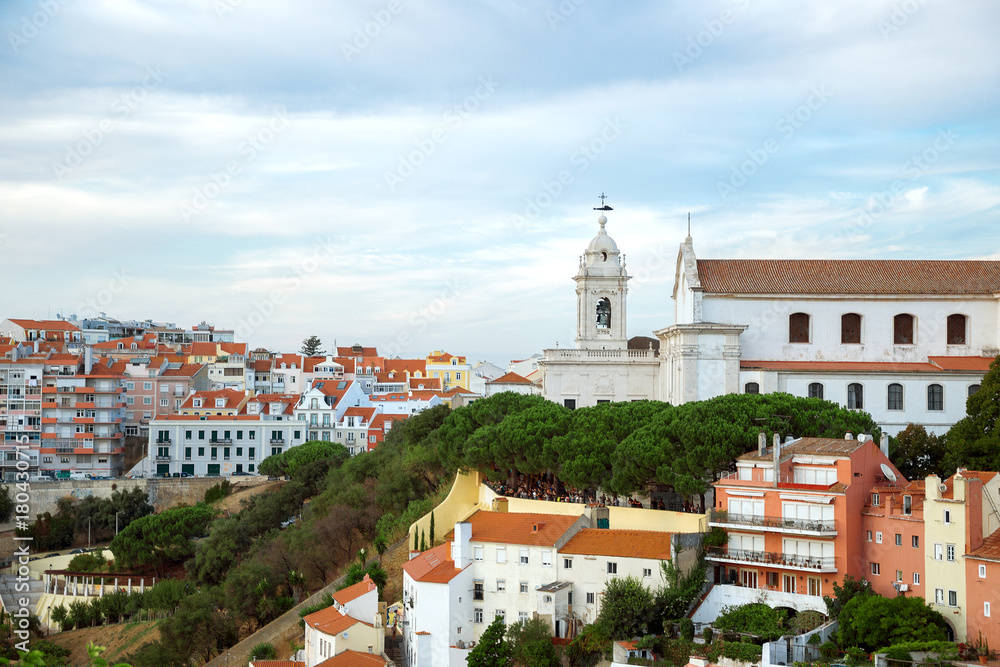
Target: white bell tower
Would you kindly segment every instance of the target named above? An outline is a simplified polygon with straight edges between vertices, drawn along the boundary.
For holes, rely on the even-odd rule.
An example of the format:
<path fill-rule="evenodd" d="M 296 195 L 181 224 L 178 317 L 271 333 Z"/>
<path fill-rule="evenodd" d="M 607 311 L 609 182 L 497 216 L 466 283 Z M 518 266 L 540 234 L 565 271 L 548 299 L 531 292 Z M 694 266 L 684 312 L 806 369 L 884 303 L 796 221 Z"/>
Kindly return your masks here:
<path fill-rule="evenodd" d="M 574 279 L 577 283 L 577 324 L 576 347 L 582 349 L 626 350 L 627 346 L 626 325 L 626 301 L 628 276 L 624 265 L 624 261 L 614 240 L 606 233 L 605 226 L 607 222 L 604 212 L 613 210 L 609 205 L 594 209 L 602 212 L 598 220 L 600 228 L 580 260 L 578 272 Z M 602 194 L 602 205 L 605 198 Z"/>

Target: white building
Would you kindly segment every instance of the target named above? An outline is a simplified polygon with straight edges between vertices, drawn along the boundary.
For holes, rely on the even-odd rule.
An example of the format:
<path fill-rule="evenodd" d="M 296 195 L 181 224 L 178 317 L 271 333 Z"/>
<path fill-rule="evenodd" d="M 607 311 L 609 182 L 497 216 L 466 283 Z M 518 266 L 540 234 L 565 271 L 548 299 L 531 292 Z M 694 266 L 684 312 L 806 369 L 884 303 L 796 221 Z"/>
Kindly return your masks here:
<path fill-rule="evenodd" d="M 538 617 L 547 623 L 555 637 L 574 637 L 585 624 L 593 622 L 599 613 L 602 594 L 610 578 L 635 576 L 651 587 L 658 585 L 661 561 L 672 559 L 672 534 L 652 531 L 591 529 L 589 516 L 479 511 L 456 525 L 445 544 L 423 553 L 404 565 L 404 605 L 408 620 L 406 640 L 411 665 L 463 665 L 466 653 L 496 617 L 502 617 L 508 625 Z"/>
<path fill-rule="evenodd" d="M 535 384 L 526 378 L 511 372 L 493 380 L 486 382 L 486 397 L 507 391 L 525 395 L 533 395 L 539 393 Z"/>
<path fill-rule="evenodd" d="M 370 407 L 371 403 L 358 382 L 345 380 L 316 380 L 302 393 L 299 403 L 294 411 L 295 418 L 309 429 L 309 440 L 333 441 L 337 424 L 343 419 L 349 407 Z"/>
<path fill-rule="evenodd" d="M 371 664 L 377 664 L 384 651 L 384 631 L 376 586 L 367 575 L 362 581 L 334 593 L 332 606 L 304 617 L 305 635 L 305 667 L 340 664 L 328 660 L 349 651 L 373 656 Z M 343 664 L 353 664 L 347 660 Z"/>
<path fill-rule="evenodd" d="M 869 412 L 885 431 L 894 434 L 911 422 L 941 434 L 965 414 L 965 403 L 1000 350 L 1000 261 L 858 260 L 698 260 L 689 234 L 679 248 L 673 293 L 675 323 L 655 332 L 660 349 L 628 349 L 624 327 L 627 274 L 616 244 L 605 232 L 606 217 L 601 216 L 599 233 L 591 242 L 577 272 L 577 333 L 575 349 L 548 349 L 539 363 L 544 372 L 543 395 L 572 409 L 602 402 L 648 398 L 677 404 L 732 393 L 786 392 L 801 396 L 818 397 Z"/>

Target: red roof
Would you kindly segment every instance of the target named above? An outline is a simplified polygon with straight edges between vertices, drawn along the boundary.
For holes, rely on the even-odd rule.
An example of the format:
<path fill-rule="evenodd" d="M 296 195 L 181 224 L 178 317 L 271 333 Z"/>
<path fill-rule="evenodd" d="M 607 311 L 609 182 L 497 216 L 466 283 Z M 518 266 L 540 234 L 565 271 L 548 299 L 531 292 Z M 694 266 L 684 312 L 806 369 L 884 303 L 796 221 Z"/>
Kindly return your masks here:
<path fill-rule="evenodd" d="M 315 612 L 304 617 L 305 623 L 314 628 L 328 635 L 335 635 L 357 624 L 372 625 L 342 613 L 332 606 L 325 609 Z"/>
<path fill-rule="evenodd" d="M 970 558 L 1000 562 L 1000 529 L 985 538 L 981 546 L 965 556 Z"/>
<path fill-rule="evenodd" d="M 671 555 L 671 533 L 666 532 L 616 529 L 590 529 L 584 528 L 559 549 L 560 554 L 569 554 L 622 557 L 669 560 Z"/>
<path fill-rule="evenodd" d="M 992 295 L 1000 291 L 1000 261 L 900 260 L 759 260 L 722 259 L 697 261 L 699 279 L 705 292 L 719 294 L 887 294 L 914 295 L 937 294 L 961 295 L 974 294 Z"/>
<path fill-rule="evenodd" d="M 24 329 L 33 330 L 52 330 L 75 331 L 81 331 L 78 327 L 66 321 L 60 320 L 47 320 L 39 321 L 27 319 L 10 319 L 11 322 Z"/>
<path fill-rule="evenodd" d="M 306 667 L 306 663 L 301 661 L 287 660 L 256 660 L 250 662 L 251 667 Z"/>
<path fill-rule="evenodd" d="M 343 605 L 368 593 L 377 590 L 376 584 L 371 580 L 369 575 L 366 573 L 363 580 L 353 585 L 336 592 L 332 596 L 334 600 Z"/>
<path fill-rule="evenodd" d="M 524 377 L 512 372 L 509 372 L 502 376 L 486 383 L 491 384 L 526 384 L 530 385 L 534 383 Z"/>
<path fill-rule="evenodd" d="M 182 410 L 219 409 L 233 409 L 237 408 L 246 396 L 244 392 L 233 389 L 222 389 L 211 391 L 197 391 L 189 395 L 181 407 Z M 222 398 L 226 401 L 222 407 L 216 407 L 216 398 Z M 203 399 L 201 407 L 194 407 L 194 401 L 197 397 Z"/>
<path fill-rule="evenodd" d="M 372 407 L 350 407 L 345 411 L 344 416 L 362 417 L 366 421 L 370 421 L 377 409 Z"/>
<path fill-rule="evenodd" d="M 412 377 L 416 372 L 420 372 L 422 376 L 426 376 L 426 359 L 386 359 L 383 368 L 386 371 L 393 371 L 397 373 L 409 373 Z"/>
<path fill-rule="evenodd" d="M 366 653 L 357 651 L 348 649 L 318 664 L 317 667 L 364 667 L 383 666 L 388 664 L 383 658 L 373 653 Z"/>
<path fill-rule="evenodd" d="M 360 350 L 357 352 L 354 351 L 352 346 L 337 346 L 336 350 L 337 350 L 336 356 L 341 357 L 374 357 L 378 356 L 376 347 L 371 347 L 359 346 Z"/>
<path fill-rule="evenodd" d="M 912 372 L 940 372 L 942 368 L 931 363 L 911 362 L 859 362 L 837 361 L 774 361 L 740 360 L 740 368 L 746 370 L 762 370 L 816 372 L 844 372 L 848 373 L 871 372 L 901 373 Z"/>
<path fill-rule="evenodd" d="M 414 580 L 429 583 L 447 583 L 461 571 L 455 568 L 454 562 L 450 557 L 450 541 L 422 553 L 407 562 L 402 566 L 404 571 Z"/>
<path fill-rule="evenodd" d="M 513 513 L 478 511 L 466 520 L 473 525 L 471 541 L 538 546 L 553 546 L 580 517 L 577 516 L 531 513 Z M 453 539 L 453 530 L 444 536 L 446 540 Z"/>

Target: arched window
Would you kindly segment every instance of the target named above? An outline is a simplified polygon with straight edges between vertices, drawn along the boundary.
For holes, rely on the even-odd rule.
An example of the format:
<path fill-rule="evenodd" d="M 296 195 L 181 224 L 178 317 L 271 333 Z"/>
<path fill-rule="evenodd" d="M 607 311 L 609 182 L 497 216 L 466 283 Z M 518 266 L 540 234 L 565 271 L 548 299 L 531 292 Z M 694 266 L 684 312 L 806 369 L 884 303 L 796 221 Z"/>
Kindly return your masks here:
<path fill-rule="evenodd" d="M 968 397 L 970 397 L 974 395 L 980 389 L 980 385 L 978 384 L 973 384 L 968 387 Z"/>
<path fill-rule="evenodd" d="M 939 384 L 932 384 L 927 387 L 927 407 L 928 411 L 943 411 L 943 387 Z"/>
<path fill-rule="evenodd" d="M 848 385 L 847 392 L 847 409 L 864 409 L 864 395 L 863 386 L 859 383 L 852 383 Z"/>
<path fill-rule="evenodd" d="M 887 396 L 887 409 L 893 411 L 898 411 L 903 410 L 903 386 L 898 383 L 893 383 L 888 385 Z"/>
<path fill-rule="evenodd" d="M 598 301 L 596 308 L 596 320 L 598 328 L 611 328 L 611 305 L 609 299 L 603 298 Z"/>
<path fill-rule="evenodd" d="M 913 344 L 915 340 L 915 327 L 914 316 L 907 314 L 899 314 L 894 317 L 894 344 Z"/>
<path fill-rule="evenodd" d="M 861 344 L 861 315 L 854 313 L 842 314 L 841 331 L 842 344 Z"/>
<path fill-rule="evenodd" d="M 759 394 L 759 384 L 755 382 L 750 382 L 745 384 L 745 394 Z"/>
<path fill-rule="evenodd" d="M 954 314 L 947 317 L 947 345 L 966 345 L 966 327 L 967 319 L 965 315 L 958 314 Z"/>
<path fill-rule="evenodd" d="M 822 383 L 815 382 L 809 384 L 808 389 L 808 398 L 815 398 L 824 399 L 824 388 Z"/>
<path fill-rule="evenodd" d="M 789 316 L 789 343 L 810 343 L 809 330 L 810 316 L 805 313 L 794 313 Z"/>
<path fill-rule="evenodd" d="M 313 397 L 310 401 L 310 409 L 318 409 L 318 399 L 314 398 Z"/>

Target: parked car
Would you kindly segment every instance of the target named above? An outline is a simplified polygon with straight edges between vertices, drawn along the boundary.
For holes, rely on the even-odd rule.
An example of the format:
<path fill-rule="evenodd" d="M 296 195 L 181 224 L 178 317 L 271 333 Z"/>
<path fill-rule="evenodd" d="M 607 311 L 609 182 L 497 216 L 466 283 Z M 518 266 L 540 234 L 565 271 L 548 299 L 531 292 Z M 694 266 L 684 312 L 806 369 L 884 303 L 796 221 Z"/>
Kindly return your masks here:
<path fill-rule="evenodd" d="M 68 552 L 70 555 L 86 553 L 88 551 L 85 549 L 81 548 L 77 548 Z"/>

